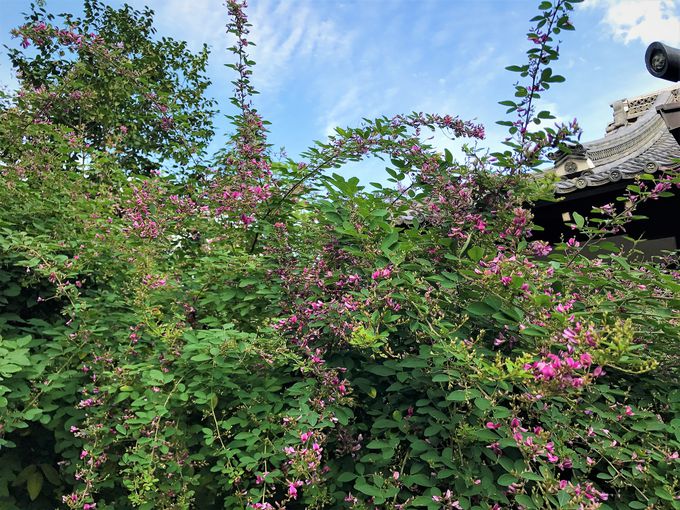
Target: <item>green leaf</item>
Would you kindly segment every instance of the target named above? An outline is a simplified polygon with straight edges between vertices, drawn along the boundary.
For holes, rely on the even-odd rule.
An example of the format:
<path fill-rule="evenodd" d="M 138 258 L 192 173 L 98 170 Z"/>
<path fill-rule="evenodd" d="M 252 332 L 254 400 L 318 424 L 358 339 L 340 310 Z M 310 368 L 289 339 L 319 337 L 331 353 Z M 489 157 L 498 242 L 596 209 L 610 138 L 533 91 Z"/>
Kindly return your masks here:
<path fill-rule="evenodd" d="M 390 250 L 390 249 L 397 241 L 399 236 L 399 232 L 392 232 L 385 238 L 381 244 L 381 250 L 385 253 L 387 254 Z"/>
<path fill-rule="evenodd" d="M 44 474 L 47 480 L 53 485 L 57 486 L 61 484 L 61 480 L 57 470 L 53 467 L 47 464 L 42 463 L 44 464 L 40 464 L 40 467 Z"/>
<path fill-rule="evenodd" d="M 24 418 L 27 420 L 31 421 L 35 420 L 40 417 L 43 413 L 43 410 L 39 408 L 31 408 L 24 413 Z"/>
<path fill-rule="evenodd" d="M 464 401 L 468 399 L 468 393 L 464 390 L 457 390 L 448 394 L 446 398 L 447 401 Z"/>
<path fill-rule="evenodd" d="M 44 477 L 40 472 L 36 470 L 30 474 L 27 480 L 27 489 L 29 496 L 30 500 L 33 501 L 37 498 L 41 491 L 43 485 Z"/>
<path fill-rule="evenodd" d="M 484 303 L 478 302 L 469 304 L 466 308 L 466 311 L 473 315 L 478 316 L 487 316 L 493 314 L 496 310 L 492 308 L 488 305 Z"/>
<path fill-rule="evenodd" d="M 17 475 L 12 482 L 12 487 L 17 487 L 26 482 L 31 475 L 37 470 L 36 464 L 30 464 L 21 471 Z"/>
<path fill-rule="evenodd" d="M 547 331 L 544 327 L 534 325 L 530 325 L 520 332 L 522 335 L 536 337 L 542 337 L 547 335 Z"/>
<path fill-rule="evenodd" d="M 533 501 L 529 496 L 523 494 L 519 494 L 515 496 L 515 501 L 520 504 L 524 506 L 526 508 L 536 508 L 536 506 Z"/>
<path fill-rule="evenodd" d="M 548 82 L 553 83 L 561 83 L 565 81 L 565 79 L 563 76 L 559 75 L 552 75 L 549 79 L 545 80 Z"/>
<path fill-rule="evenodd" d="M 475 399 L 474 403 L 477 408 L 483 411 L 489 409 L 491 406 L 491 402 L 487 399 L 483 398 L 479 398 Z"/>
<path fill-rule="evenodd" d="M 559 490 L 557 494 L 557 499 L 560 506 L 561 507 L 565 507 L 568 503 L 570 501 L 571 497 L 567 492 L 563 490 Z"/>
<path fill-rule="evenodd" d="M 585 220 L 584 217 L 577 212 L 573 212 L 572 215 L 575 223 L 578 228 L 583 228 Z"/>
<path fill-rule="evenodd" d="M 474 246 L 470 248 L 469 248 L 467 252 L 468 257 L 475 262 L 479 262 L 482 258 L 484 255 L 484 249 L 478 246 Z"/>
<path fill-rule="evenodd" d="M 507 473 L 500 476 L 497 481 L 498 484 L 504 486 L 509 486 L 517 482 L 518 478 L 508 473 Z"/>
<path fill-rule="evenodd" d="M 352 472 L 343 472 L 337 477 L 337 481 L 342 483 L 351 481 L 357 478 L 357 474 L 356 474 Z"/>
<path fill-rule="evenodd" d="M 19 296 L 21 289 L 19 286 L 15 285 L 11 285 L 3 291 L 3 295 L 10 297 L 15 297 Z"/>
<path fill-rule="evenodd" d="M 355 482 L 354 488 L 358 491 L 369 496 L 374 497 L 378 497 L 382 495 L 380 489 L 372 485 L 368 484 L 364 478 L 360 478 Z"/>
<path fill-rule="evenodd" d="M 663 487 L 657 487 L 654 492 L 656 496 L 657 496 L 662 499 L 668 501 L 672 501 L 675 499 L 674 498 L 670 491 L 669 491 Z"/>
<path fill-rule="evenodd" d="M 369 372 L 379 376 L 385 377 L 394 375 L 395 373 L 394 369 L 383 365 L 374 365 L 366 368 L 366 370 Z"/>

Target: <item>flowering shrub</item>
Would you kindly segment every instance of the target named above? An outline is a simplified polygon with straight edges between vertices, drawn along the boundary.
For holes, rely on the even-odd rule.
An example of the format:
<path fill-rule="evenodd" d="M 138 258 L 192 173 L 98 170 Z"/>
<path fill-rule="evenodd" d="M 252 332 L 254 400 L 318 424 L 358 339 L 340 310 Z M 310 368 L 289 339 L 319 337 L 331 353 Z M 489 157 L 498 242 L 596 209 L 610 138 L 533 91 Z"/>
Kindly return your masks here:
<path fill-rule="evenodd" d="M 429 146 L 425 137 L 432 129 L 476 141 L 484 138 L 484 128 L 449 115 L 418 114 L 377 119 L 343 130 L 307 151 L 304 163 L 274 161 L 268 151 L 265 124 L 251 102 L 248 22 L 242 2 L 227 1 L 236 60 L 235 129 L 229 145 L 210 165 L 201 163 L 181 174 L 126 163 L 125 154 L 155 154 L 190 162 L 195 147 L 175 143 L 193 127 L 177 121 L 184 113 L 181 99 L 166 106 L 175 120 L 157 125 L 149 145 L 129 145 L 129 134 L 150 119 L 140 109 L 114 110 L 105 135 L 97 139 L 87 116 L 100 110 L 82 107 L 84 123 L 76 126 L 54 106 L 74 98 L 68 77 L 92 71 L 87 63 L 128 65 L 123 54 L 109 62 L 106 55 L 128 42 L 56 27 L 37 13 L 16 32 L 22 46 L 49 44 L 50 50 L 99 48 L 59 79 L 28 85 L 5 100 L 0 127 L 3 143 L 0 227 L 0 501 L 2 508 L 145 509 L 215 508 L 494 509 L 680 508 L 680 365 L 677 353 L 680 300 L 676 254 L 645 264 L 595 241 L 607 233 L 623 231 L 639 205 L 678 189 L 675 174 L 629 187 L 625 210 L 598 203 L 590 219 L 574 214 L 575 237 L 554 245 L 532 239 L 531 203 L 546 195 L 546 182 L 528 177 L 548 149 L 560 147 L 578 133 L 576 124 L 528 130 L 551 116 L 534 110 L 534 100 L 560 78 L 547 66 L 558 57 L 554 36 L 570 28 L 571 1 L 542 2 L 529 37 L 528 65 L 510 67 L 529 83 L 515 88 L 506 152 L 487 155 L 470 148 L 461 163 Z M 389 161 L 392 187 L 366 186 L 325 170 L 375 154 Z M 141 19 L 127 9 L 105 11 L 110 20 Z M 95 80 L 81 95 L 99 97 L 105 84 Z"/>

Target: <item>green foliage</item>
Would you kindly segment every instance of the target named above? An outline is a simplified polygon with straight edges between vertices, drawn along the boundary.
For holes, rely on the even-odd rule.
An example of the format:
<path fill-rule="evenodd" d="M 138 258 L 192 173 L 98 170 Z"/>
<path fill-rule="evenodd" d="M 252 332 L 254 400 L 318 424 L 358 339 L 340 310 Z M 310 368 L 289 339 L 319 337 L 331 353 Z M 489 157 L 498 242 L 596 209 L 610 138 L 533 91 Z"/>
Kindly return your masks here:
<path fill-rule="evenodd" d="M 56 17 L 40 6 L 32 5 L 24 24 L 12 33 L 23 40 L 22 46 L 34 46 L 35 52 L 27 53 L 19 49 L 9 49 L 9 56 L 25 93 L 18 98 L 13 123 L 0 133 L 4 157 L 11 158 L 21 146 L 19 140 L 31 133 L 30 123 L 38 121 L 59 124 L 61 133 L 71 140 L 72 159 L 82 159 L 75 145 L 85 144 L 99 151 L 109 151 L 118 164 L 129 172 L 147 173 L 160 168 L 180 168 L 187 173 L 204 150 L 212 136 L 213 101 L 205 98 L 205 90 L 210 83 L 204 74 L 208 56 L 207 46 L 199 54 L 192 54 L 185 43 L 166 38 L 154 41 L 153 12 L 149 9 L 139 12 L 126 5 L 118 10 L 94 0 L 85 0 L 82 20 L 67 13 Z"/>
<path fill-rule="evenodd" d="M 679 290 L 676 254 L 646 263 L 599 240 L 635 218 L 635 205 L 664 196 L 680 179 L 671 173 L 650 184 L 647 175 L 629 189 L 624 209 L 602 204 L 588 217 L 572 214 L 579 237 L 551 246 L 532 239 L 530 201 L 543 196 L 549 184 L 524 175 L 549 151 L 570 140 L 576 125 L 521 132 L 526 123 L 552 116 L 530 109 L 538 89 L 516 90 L 524 117 L 508 124 L 516 136 L 507 153 L 488 157 L 469 149 L 463 162 L 430 147 L 420 134 L 439 128 L 454 137 L 482 138 L 483 128 L 450 116 L 418 114 L 368 120 L 361 127 L 341 129 L 309 150 L 306 164 L 271 161 L 264 124 L 252 107 L 246 19 L 241 2 L 229 1 L 230 33 L 237 37 L 235 136 L 213 162 L 201 161 L 174 175 L 146 171 L 169 158 L 181 163 L 191 155 L 177 140 L 196 140 L 198 124 L 178 120 L 170 130 L 155 130 L 142 100 L 149 91 L 163 96 L 175 119 L 189 118 L 207 103 L 199 86 L 185 103 L 173 71 L 193 69 L 198 84 L 205 56 L 189 57 L 181 43 L 152 41 L 151 13 L 109 9 L 91 1 L 68 38 L 97 29 L 102 39 L 93 54 L 89 40 L 69 58 L 58 58 L 58 42 L 45 42 L 35 60 L 12 54 L 26 81 L 17 97 L 8 98 L 0 114 L 3 153 L 0 174 L 0 322 L 0 507 L 6 509 L 74 508 L 88 510 L 222 508 L 487 509 L 679 508 L 680 483 Z M 509 67 L 544 88 L 563 80 L 544 66 L 558 57 L 551 37 L 571 27 L 567 18 L 573 2 L 542 2 L 527 66 Z M 385 158 L 393 187 L 363 184 L 326 171 L 371 154 Z M 80 105 L 76 124 L 73 110 L 42 114 L 54 91 L 57 105 L 76 82 L 98 98 L 111 94 L 121 100 Z M 36 8 L 18 34 L 36 45 L 54 19 Z M 136 63 L 153 68 L 143 80 L 99 74 L 99 70 Z M 151 138 L 111 135 L 118 123 L 154 132 Z M 139 48 L 124 59 L 117 44 Z M 137 87 L 129 99 L 120 92 L 128 85 Z"/>

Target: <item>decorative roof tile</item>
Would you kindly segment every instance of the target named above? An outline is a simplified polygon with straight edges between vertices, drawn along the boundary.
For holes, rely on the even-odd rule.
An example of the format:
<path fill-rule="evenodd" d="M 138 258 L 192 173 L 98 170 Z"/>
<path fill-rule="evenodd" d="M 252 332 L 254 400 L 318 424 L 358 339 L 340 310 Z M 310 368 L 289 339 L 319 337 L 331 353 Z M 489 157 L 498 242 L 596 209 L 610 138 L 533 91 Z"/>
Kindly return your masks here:
<path fill-rule="evenodd" d="M 555 186 L 556 193 L 563 194 L 594 186 L 599 186 L 624 179 L 632 179 L 642 173 L 653 173 L 657 171 L 673 168 L 673 159 L 680 158 L 680 146 L 669 131 L 661 116 L 656 112 L 656 107 L 665 104 L 680 101 L 680 88 L 675 84 L 675 88 L 667 89 L 643 96 L 614 102 L 614 121 L 607 127 L 607 136 L 576 147 L 568 153 L 560 152 L 554 156 L 555 164 L 552 171 L 562 178 Z"/>

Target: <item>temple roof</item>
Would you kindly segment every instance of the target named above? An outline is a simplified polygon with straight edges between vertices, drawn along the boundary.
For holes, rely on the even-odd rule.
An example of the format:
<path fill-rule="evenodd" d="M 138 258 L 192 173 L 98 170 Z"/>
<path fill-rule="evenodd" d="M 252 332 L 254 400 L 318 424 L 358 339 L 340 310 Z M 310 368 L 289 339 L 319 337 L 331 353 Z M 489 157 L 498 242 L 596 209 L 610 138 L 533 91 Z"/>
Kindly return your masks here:
<path fill-rule="evenodd" d="M 565 194 L 589 187 L 598 186 L 624 179 L 632 179 L 642 173 L 654 173 L 660 170 L 667 170 L 677 167 L 671 160 L 680 158 L 680 146 L 671 133 L 657 109 L 661 105 L 680 102 L 680 88 L 677 84 L 672 87 L 645 95 L 616 101 L 611 105 L 614 110 L 614 120 L 607 126 L 607 134 L 602 138 L 573 147 L 569 152 L 559 151 L 552 156 L 555 161 L 552 171 L 560 177 L 555 187 L 556 194 Z"/>

